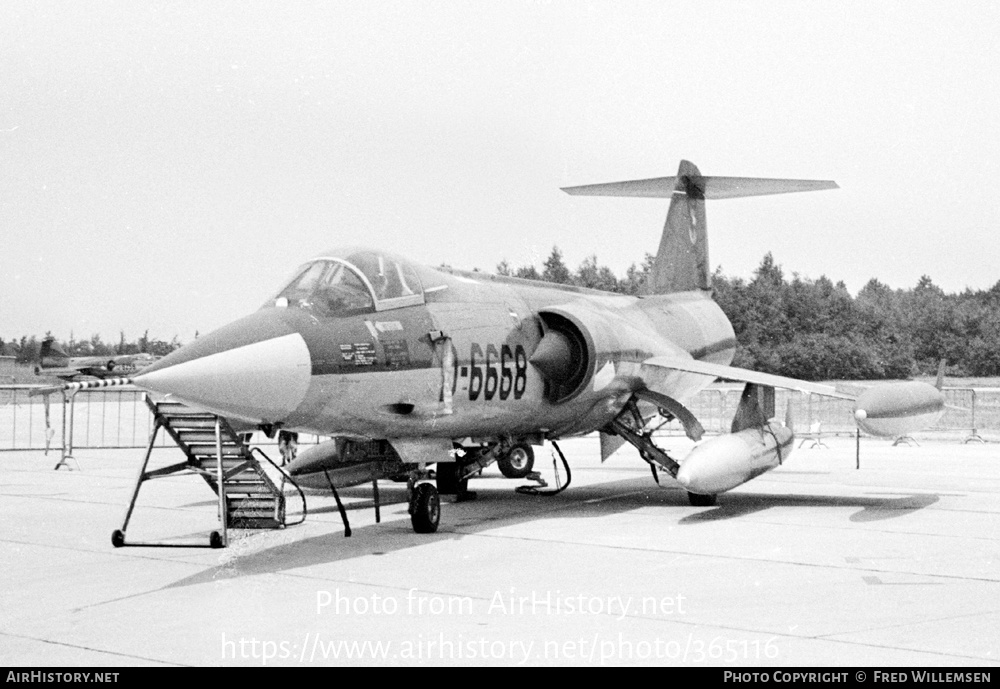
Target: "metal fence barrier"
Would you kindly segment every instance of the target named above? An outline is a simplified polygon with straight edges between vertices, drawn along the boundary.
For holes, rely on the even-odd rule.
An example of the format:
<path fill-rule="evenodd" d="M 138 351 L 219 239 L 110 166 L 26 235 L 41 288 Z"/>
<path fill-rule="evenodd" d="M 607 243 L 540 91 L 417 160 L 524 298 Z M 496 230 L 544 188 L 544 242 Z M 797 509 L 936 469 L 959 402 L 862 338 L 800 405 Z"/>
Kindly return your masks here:
<path fill-rule="evenodd" d="M 154 422 L 140 392 L 132 388 L 98 388 L 65 393 L 57 391 L 46 395 L 28 395 L 37 385 L 0 385 L 0 451 L 43 450 L 88 449 L 141 448 L 146 447 Z M 959 441 L 1000 439 L 1000 388 L 956 388 L 945 388 L 946 412 L 935 426 L 920 433 L 945 435 Z M 817 430 L 830 435 L 854 435 L 856 428 L 853 418 L 853 404 L 849 401 L 777 389 L 775 403 L 776 415 L 783 419 L 789 406 L 797 435 Z M 743 386 L 713 385 L 689 400 L 687 405 L 711 435 L 728 432 Z M 660 434 L 684 434 L 681 425 L 674 420 L 659 429 Z M 261 445 L 277 444 L 258 431 L 250 442 Z M 324 437 L 300 434 L 299 444 L 320 442 Z M 158 440 L 158 445 L 170 445 L 164 434 Z"/>
<path fill-rule="evenodd" d="M 31 396 L 31 386 L 11 386 L 0 388 L 0 450 L 24 450 L 61 447 L 66 420 L 72 415 L 74 422 L 74 443 L 75 447 L 118 448 L 145 447 L 152 428 L 152 420 L 139 391 L 119 389 L 96 390 L 74 396 L 60 392 Z"/>
<path fill-rule="evenodd" d="M 945 413 L 933 427 L 920 431 L 920 435 L 929 434 L 943 436 L 963 442 L 1000 439 L 1000 388 L 945 387 L 943 391 L 946 405 Z M 817 433 L 828 435 L 854 435 L 857 430 L 853 415 L 853 401 L 778 389 L 775 395 L 775 415 L 784 420 L 789 406 L 796 434 Z M 708 433 L 728 433 L 743 389 L 741 385 L 715 385 L 702 391 L 686 405 L 700 421 Z M 674 421 L 661 427 L 660 434 L 684 434 L 680 422 Z M 869 384 L 852 385 L 851 393 L 861 393 Z"/>
<path fill-rule="evenodd" d="M 103 449 L 146 448 L 153 428 L 153 418 L 144 400 L 144 393 L 131 387 L 89 389 L 69 392 L 54 391 L 48 394 L 28 394 L 38 386 L 9 385 L 0 387 L 0 451 L 29 450 L 58 451 L 65 455 L 75 449 Z M 251 443 L 257 445 L 277 445 L 277 438 L 268 439 L 262 431 L 253 434 Z M 320 442 L 324 437 L 299 434 L 299 445 Z M 159 434 L 156 447 L 173 446 L 167 434 Z"/>
<path fill-rule="evenodd" d="M 853 405 L 850 401 L 778 389 L 775 393 L 775 415 L 785 421 L 790 407 L 793 426 L 797 432 L 806 432 L 818 425 L 825 434 L 854 434 L 856 427 L 853 417 Z M 709 434 L 728 433 L 744 387 L 737 385 L 716 385 L 702 391 L 686 404 L 698 419 Z M 680 422 L 674 421 L 661 427 L 661 433 L 684 433 Z"/>

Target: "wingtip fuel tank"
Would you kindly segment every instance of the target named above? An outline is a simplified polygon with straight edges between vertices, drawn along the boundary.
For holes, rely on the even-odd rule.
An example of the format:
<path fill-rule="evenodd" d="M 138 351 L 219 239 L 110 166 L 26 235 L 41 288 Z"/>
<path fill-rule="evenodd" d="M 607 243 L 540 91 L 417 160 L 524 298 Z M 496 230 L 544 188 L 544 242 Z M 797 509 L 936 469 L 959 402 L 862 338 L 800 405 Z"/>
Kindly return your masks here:
<path fill-rule="evenodd" d="M 858 396 L 854 408 L 854 417 L 859 429 L 871 435 L 886 437 L 898 437 L 928 427 L 937 421 L 945 411 L 945 401 L 942 392 L 930 384 L 918 381 L 881 384 L 867 390 Z"/>

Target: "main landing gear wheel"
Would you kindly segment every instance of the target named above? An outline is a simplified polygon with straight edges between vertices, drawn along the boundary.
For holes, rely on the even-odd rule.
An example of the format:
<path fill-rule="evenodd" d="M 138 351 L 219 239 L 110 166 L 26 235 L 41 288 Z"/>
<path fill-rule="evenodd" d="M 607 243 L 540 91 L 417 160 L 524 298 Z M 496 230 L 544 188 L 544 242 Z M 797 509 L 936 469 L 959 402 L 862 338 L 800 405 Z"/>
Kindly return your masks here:
<path fill-rule="evenodd" d="M 211 531 L 209 540 L 210 544 L 210 547 L 216 549 L 223 547 L 223 542 L 221 534 L 217 531 Z"/>
<path fill-rule="evenodd" d="M 517 443 L 508 452 L 497 460 L 497 464 L 501 472 L 506 478 L 515 479 L 521 479 L 527 477 L 533 468 L 534 458 L 533 451 L 530 445 L 523 443 Z"/>
<path fill-rule="evenodd" d="M 112 534 L 111 540 L 113 547 L 118 548 L 122 547 L 125 543 L 125 535 L 123 531 L 119 530 L 115 530 Z"/>
<path fill-rule="evenodd" d="M 414 486 L 413 494 L 410 505 L 411 521 L 413 529 L 417 533 L 435 533 L 438 527 L 440 518 L 440 498 L 437 490 L 432 484 L 424 482 Z"/>
<path fill-rule="evenodd" d="M 717 494 L 700 494 L 688 492 L 688 498 L 691 505 L 698 507 L 706 507 L 715 506 L 717 501 Z"/>

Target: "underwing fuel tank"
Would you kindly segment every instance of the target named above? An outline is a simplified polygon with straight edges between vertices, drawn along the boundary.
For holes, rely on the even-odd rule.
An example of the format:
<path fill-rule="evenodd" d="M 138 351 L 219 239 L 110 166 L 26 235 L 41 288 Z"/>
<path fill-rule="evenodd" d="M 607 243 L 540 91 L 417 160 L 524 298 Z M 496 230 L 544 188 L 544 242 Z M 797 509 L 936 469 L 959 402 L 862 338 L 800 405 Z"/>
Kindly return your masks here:
<path fill-rule="evenodd" d="M 688 492 L 699 494 L 712 495 L 730 490 L 780 465 L 791 454 L 794 437 L 792 430 L 779 422 L 770 422 L 762 427 L 748 428 L 735 433 L 719 436 L 703 442 L 691 451 L 680 467 L 676 479 Z"/>
<path fill-rule="evenodd" d="M 291 476 L 295 477 L 323 471 L 336 468 L 343 462 L 342 441 L 334 439 L 316 444 L 298 452 L 297 456 L 287 465 L 286 469 Z"/>
<path fill-rule="evenodd" d="M 882 384 L 869 389 L 857 397 L 854 409 L 854 417 L 859 428 L 866 433 L 877 436 L 888 437 L 900 437 L 927 427 L 937 421 L 945 411 L 945 400 L 941 391 L 930 384 L 918 381 Z"/>
<path fill-rule="evenodd" d="M 393 478 L 406 470 L 399 456 L 387 440 L 355 441 L 344 438 L 336 438 L 307 448 L 299 452 L 296 458 L 286 466 L 286 470 L 300 487 L 327 489 L 331 483 L 338 487 L 346 487 L 385 478 Z"/>

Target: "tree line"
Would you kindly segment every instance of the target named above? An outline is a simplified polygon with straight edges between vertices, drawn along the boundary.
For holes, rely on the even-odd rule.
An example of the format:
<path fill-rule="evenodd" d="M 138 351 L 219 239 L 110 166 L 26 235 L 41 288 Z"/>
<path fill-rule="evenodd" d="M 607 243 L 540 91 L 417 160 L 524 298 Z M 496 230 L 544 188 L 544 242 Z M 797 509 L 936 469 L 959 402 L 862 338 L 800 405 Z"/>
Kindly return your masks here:
<path fill-rule="evenodd" d="M 749 280 L 726 276 L 719 267 L 713 274 L 714 297 L 733 325 L 738 344 L 733 365 L 809 380 L 859 379 L 896 379 L 935 373 L 940 359 L 946 359 L 949 376 L 1000 376 L 1000 280 L 990 290 L 966 290 L 957 294 L 947 294 L 925 274 L 911 289 L 894 289 L 873 278 L 853 297 L 842 281 L 835 282 L 824 276 L 814 280 L 793 273 L 789 280 L 771 253 L 767 253 Z M 632 264 L 620 279 L 608 267 L 599 265 L 596 256 L 587 257 L 575 271 L 570 270 L 556 246 L 539 270 L 533 266 L 513 267 L 505 260 L 496 267 L 499 274 L 580 286 L 637 296 L 653 264 L 654 256 L 647 253 L 641 265 Z"/>
<path fill-rule="evenodd" d="M 57 341 L 63 352 L 69 357 L 88 356 L 111 356 L 125 354 L 147 353 L 158 356 L 163 356 L 180 347 L 182 344 L 176 336 L 169 342 L 149 337 L 148 329 L 142 336 L 133 341 L 127 341 L 124 332 L 120 332 L 120 337 L 117 343 L 104 342 L 99 334 L 93 334 L 89 339 L 78 340 L 71 334 L 68 341 Z M 0 354 L 14 356 L 17 363 L 30 364 L 38 361 L 42 341 L 52 336 L 51 332 L 47 332 L 41 340 L 36 335 L 24 336 L 7 342 L 0 336 Z"/>
<path fill-rule="evenodd" d="M 853 297 L 842 281 L 835 282 L 824 276 L 814 280 L 793 273 L 789 280 L 771 253 L 767 253 L 749 280 L 726 276 L 719 267 L 713 274 L 714 297 L 733 325 L 738 343 L 734 365 L 809 380 L 859 379 L 895 379 L 934 374 L 941 359 L 947 360 L 949 376 L 1000 376 L 1000 280 L 990 289 L 947 294 L 925 274 L 912 289 L 893 289 L 873 278 Z M 498 274 L 638 296 L 655 258 L 647 252 L 641 264 L 632 264 L 621 278 L 592 255 L 571 271 L 557 246 L 539 269 L 532 265 L 513 267 L 505 259 L 496 268 Z M 165 355 L 182 345 L 175 336 L 170 342 L 150 338 L 148 331 L 135 341 L 127 341 L 123 332 L 117 343 L 104 343 L 99 335 L 60 343 L 68 356 L 98 356 L 138 353 Z M 18 363 L 36 362 L 40 343 L 36 336 L 23 336 L 18 340 L 0 343 L 0 352 L 15 356 Z"/>

